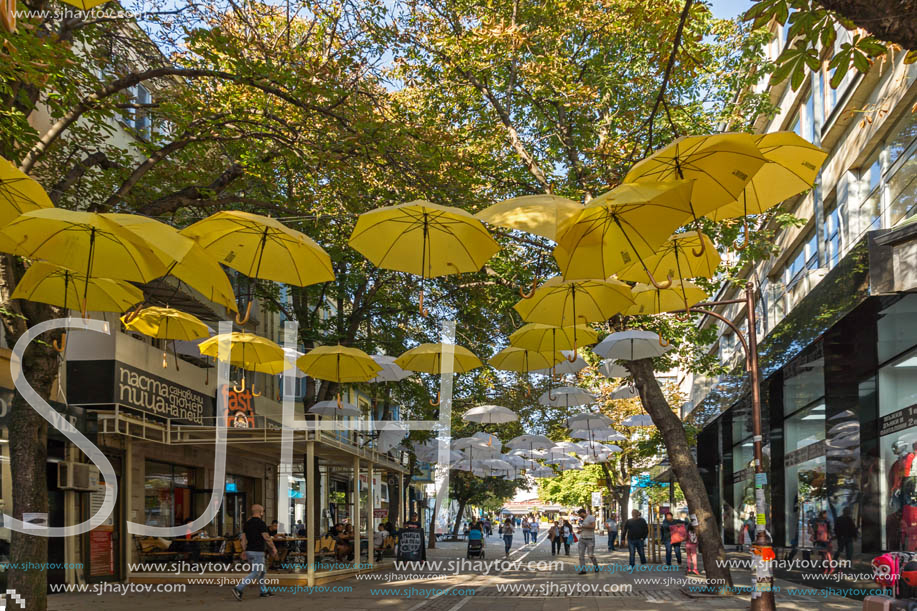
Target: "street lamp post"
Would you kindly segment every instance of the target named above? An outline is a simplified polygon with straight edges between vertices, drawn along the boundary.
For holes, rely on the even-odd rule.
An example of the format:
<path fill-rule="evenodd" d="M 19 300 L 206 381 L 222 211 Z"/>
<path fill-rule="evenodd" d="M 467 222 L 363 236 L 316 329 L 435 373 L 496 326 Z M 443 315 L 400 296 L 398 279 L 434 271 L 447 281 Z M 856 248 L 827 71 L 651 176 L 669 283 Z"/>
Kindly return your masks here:
<path fill-rule="evenodd" d="M 767 508 L 765 494 L 765 488 L 767 477 L 763 461 L 763 443 L 760 386 L 760 373 L 758 363 L 754 285 L 750 280 L 746 285 L 744 299 L 737 299 L 698 303 L 684 311 L 691 313 L 701 313 L 716 318 L 731 328 L 742 343 L 746 356 L 746 368 L 750 376 L 752 400 L 752 416 L 755 474 L 755 491 L 757 531 L 756 539 L 752 547 L 752 566 L 753 582 L 751 606 L 752 611 L 770 611 L 776 609 L 773 589 L 774 585 L 772 562 L 775 558 L 771 538 L 766 528 Z M 733 322 L 708 308 L 745 303 L 748 326 L 747 339 Z"/>

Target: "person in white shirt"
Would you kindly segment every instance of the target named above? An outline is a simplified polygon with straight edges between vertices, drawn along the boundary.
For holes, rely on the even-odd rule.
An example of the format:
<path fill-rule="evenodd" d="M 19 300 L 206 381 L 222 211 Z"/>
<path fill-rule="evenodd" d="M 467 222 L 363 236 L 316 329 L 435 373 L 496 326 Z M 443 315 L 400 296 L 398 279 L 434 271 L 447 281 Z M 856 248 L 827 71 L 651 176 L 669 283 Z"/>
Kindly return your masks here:
<path fill-rule="evenodd" d="M 531 542 L 535 545 L 537 542 L 537 537 L 539 530 L 539 522 L 537 518 L 533 518 L 529 526 Z"/>
<path fill-rule="evenodd" d="M 579 533 L 579 544 L 578 544 L 580 564 L 580 570 L 579 574 L 586 574 L 585 565 L 585 559 L 587 555 L 591 560 L 594 566 L 596 572 L 598 572 L 598 566 L 596 558 L 594 554 L 596 519 L 585 508 L 581 508 L 577 513 L 580 518 Z"/>
<path fill-rule="evenodd" d="M 613 514 L 612 514 L 606 522 L 605 526 L 608 538 L 608 551 L 615 552 L 615 544 L 618 533 L 618 525 Z"/>

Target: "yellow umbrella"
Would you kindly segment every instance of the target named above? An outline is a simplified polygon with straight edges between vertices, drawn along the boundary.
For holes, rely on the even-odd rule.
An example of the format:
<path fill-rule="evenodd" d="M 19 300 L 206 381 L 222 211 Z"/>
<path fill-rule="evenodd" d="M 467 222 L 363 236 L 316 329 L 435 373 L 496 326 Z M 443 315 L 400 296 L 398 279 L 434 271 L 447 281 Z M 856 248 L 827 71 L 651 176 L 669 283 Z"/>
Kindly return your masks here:
<path fill-rule="evenodd" d="M 827 151 L 810 143 L 795 133 L 785 131 L 755 136 L 755 142 L 759 150 L 767 161 L 754 175 L 736 200 L 705 214 L 709 218 L 715 221 L 732 218 L 744 217 L 751 214 L 759 214 L 780 203 L 813 187 L 819 171 L 827 156 Z M 745 244 L 748 244 L 748 225 L 745 221 Z"/>
<path fill-rule="evenodd" d="M 691 218 L 692 181 L 670 181 L 663 183 L 625 183 L 592 200 L 578 217 L 569 224 L 559 238 L 554 254 L 566 280 L 604 279 L 632 264 L 643 261 L 654 254 L 672 232 Z"/>
<path fill-rule="evenodd" d="M 313 378 L 341 383 L 367 382 L 375 377 L 383 368 L 369 355 L 360 349 L 338 345 L 336 346 L 318 346 L 296 360 L 297 366 L 305 373 Z"/>
<path fill-rule="evenodd" d="M 496 369 L 519 372 L 525 374 L 534 370 L 551 368 L 565 358 L 560 352 L 537 352 L 513 346 L 509 346 L 500 351 L 487 362 Z"/>
<path fill-rule="evenodd" d="M 119 213 L 107 213 L 102 215 L 147 241 L 157 258 L 167 267 L 165 275 L 171 275 L 197 291 L 210 301 L 221 305 L 233 312 L 238 311 L 232 286 L 226 274 L 214 257 L 202 248 L 193 240 L 180 234 L 176 228 L 151 218 L 139 215 Z"/>
<path fill-rule="evenodd" d="M 6 159 L 0 157 L 0 226 L 6 225 L 22 213 L 43 208 L 52 208 L 53 204 L 40 184 L 22 172 Z"/>
<path fill-rule="evenodd" d="M 208 252 L 224 264 L 250 277 L 298 286 L 302 286 L 334 280 L 334 274 L 330 258 L 320 246 L 305 234 L 287 227 L 275 219 L 241 211 L 230 210 L 219 212 L 184 229 L 179 233 L 195 240 Z M 251 309 L 250 299 L 243 319 L 236 320 L 240 324 L 247 322 Z"/>
<path fill-rule="evenodd" d="M 99 214 L 53 208 L 30 211 L 21 215 L 4 228 L 4 233 L 13 240 L 19 253 L 29 258 L 44 260 L 66 267 L 85 266 L 84 279 L 83 302 L 87 300 L 89 279 L 93 277 L 108 278 L 137 282 L 147 282 L 162 275 L 166 268 L 144 241 L 133 233 Z M 85 314 L 87 304 L 83 303 L 80 307 Z"/>
<path fill-rule="evenodd" d="M 598 338 L 596 333 L 584 325 L 572 325 L 563 327 L 538 323 L 528 323 L 514 332 L 508 337 L 511 345 L 538 352 L 554 352 L 560 350 L 572 350 L 577 346 L 589 345 L 597 342 Z"/>
<path fill-rule="evenodd" d="M 648 284 L 637 284 L 632 288 L 635 304 L 625 312 L 629 315 L 648 315 L 683 310 L 707 298 L 708 294 L 697 286 L 687 281 L 679 280 L 674 280 L 668 288 L 660 289 Z"/>
<path fill-rule="evenodd" d="M 657 252 L 643 261 L 646 270 L 638 262 L 616 273 L 617 279 L 638 282 L 647 278 L 647 269 L 654 278 L 682 279 L 702 277 L 712 278 L 720 262 L 720 257 L 709 238 L 705 234 L 694 231 L 673 234 Z"/>
<path fill-rule="evenodd" d="M 175 362 L 178 370 L 178 360 L 174 341 L 190 341 L 207 337 L 211 333 L 207 326 L 195 316 L 172 308 L 167 308 L 150 306 L 133 313 L 122 316 L 121 319 L 126 328 L 154 338 L 173 341 L 173 353 L 176 353 Z M 163 368 L 167 367 L 167 352 L 163 350 Z"/>
<path fill-rule="evenodd" d="M 64 2 L 85 11 L 87 11 L 104 3 L 110 0 L 61 0 Z"/>
<path fill-rule="evenodd" d="M 282 348 L 272 341 L 254 334 L 241 332 L 233 332 L 229 334 L 216 335 L 198 344 L 202 355 L 219 358 L 219 345 L 221 341 L 230 341 L 230 354 L 229 363 L 243 370 L 259 372 L 275 375 L 283 372 L 285 367 L 284 354 Z M 241 388 L 236 388 L 236 392 L 245 392 L 245 377 L 243 371 Z M 260 396 L 254 389 L 254 384 L 251 388 L 253 396 Z"/>
<path fill-rule="evenodd" d="M 492 225 L 519 230 L 545 237 L 551 240 L 556 240 L 559 231 L 565 223 L 582 211 L 583 207 L 580 203 L 554 195 L 531 195 L 508 199 L 493 205 L 475 214 L 476 218 Z"/>
<path fill-rule="evenodd" d="M 578 323 L 598 322 L 603 321 L 625 310 L 633 304 L 630 288 L 627 284 L 613 279 L 605 280 L 587 280 L 567 281 L 558 276 L 553 276 L 535 290 L 532 298 L 520 300 L 513 307 L 525 321 L 549 325 L 568 326 Z M 572 350 L 576 353 L 577 345 L 574 341 Z"/>
<path fill-rule="evenodd" d="M 442 354 L 446 345 L 440 343 L 424 343 L 405 352 L 395 360 L 395 364 L 403 369 L 425 373 L 436 374 L 442 374 Z M 483 365 L 479 358 L 465 347 L 449 344 L 450 348 L 453 352 L 453 360 L 451 372 L 446 373 L 465 373 Z M 440 396 L 438 392 L 436 402 L 430 401 L 431 405 L 439 405 Z"/>
<path fill-rule="evenodd" d="M 435 204 L 422 200 L 377 209 L 361 214 L 347 244 L 363 255 L 377 267 L 421 275 L 420 312 L 425 315 L 426 311 L 423 307 L 423 279 L 477 271 L 499 250 L 499 246 L 479 220 L 461 209 Z"/>

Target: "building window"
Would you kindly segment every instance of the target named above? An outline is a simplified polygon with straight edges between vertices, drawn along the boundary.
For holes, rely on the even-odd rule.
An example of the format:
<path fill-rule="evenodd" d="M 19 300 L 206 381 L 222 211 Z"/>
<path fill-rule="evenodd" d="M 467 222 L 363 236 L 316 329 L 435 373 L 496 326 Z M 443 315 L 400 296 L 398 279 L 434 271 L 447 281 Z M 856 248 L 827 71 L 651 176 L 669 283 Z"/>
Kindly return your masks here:
<path fill-rule="evenodd" d="M 840 212 L 835 203 L 830 203 L 826 208 L 825 217 L 823 226 L 824 246 L 827 267 L 832 268 L 836 265 L 840 257 L 841 247 Z"/>
<path fill-rule="evenodd" d="M 144 485 L 145 489 L 145 524 L 156 526 L 173 526 L 181 524 L 193 517 L 191 487 L 193 483 L 193 468 L 146 460 Z"/>
<path fill-rule="evenodd" d="M 797 117 L 793 125 L 792 131 L 809 142 L 816 143 L 815 130 L 814 102 L 812 90 L 810 89 L 805 101 L 800 105 Z"/>
<path fill-rule="evenodd" d="M 811 542 L 807 534 L 808 526 L 815 518 L 820 511 L 828 509 L 828 490 L 826 484 L 825 404 L 822 398 L 815 404 L 796 412 L 784 421 L 785 447 L 784 459 L 785 481 L 785 515 L 789 526 L 786 530 L 786 545 L 791 546 L 795 538 L 801 548 L 810 547 Z"/>

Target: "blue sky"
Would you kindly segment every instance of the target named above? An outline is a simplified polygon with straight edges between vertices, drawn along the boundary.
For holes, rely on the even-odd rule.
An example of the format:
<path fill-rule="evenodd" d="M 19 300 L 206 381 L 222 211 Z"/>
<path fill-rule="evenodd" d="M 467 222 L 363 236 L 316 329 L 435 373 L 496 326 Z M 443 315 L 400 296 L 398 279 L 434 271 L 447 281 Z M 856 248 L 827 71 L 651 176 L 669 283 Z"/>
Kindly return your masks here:
<path fill-rule="evenodd" d="M 750 0 L 708 0 L 711 6 L 714 16 L 724 19 L 731 19 L 746 11 L 754 3 Z"/>

